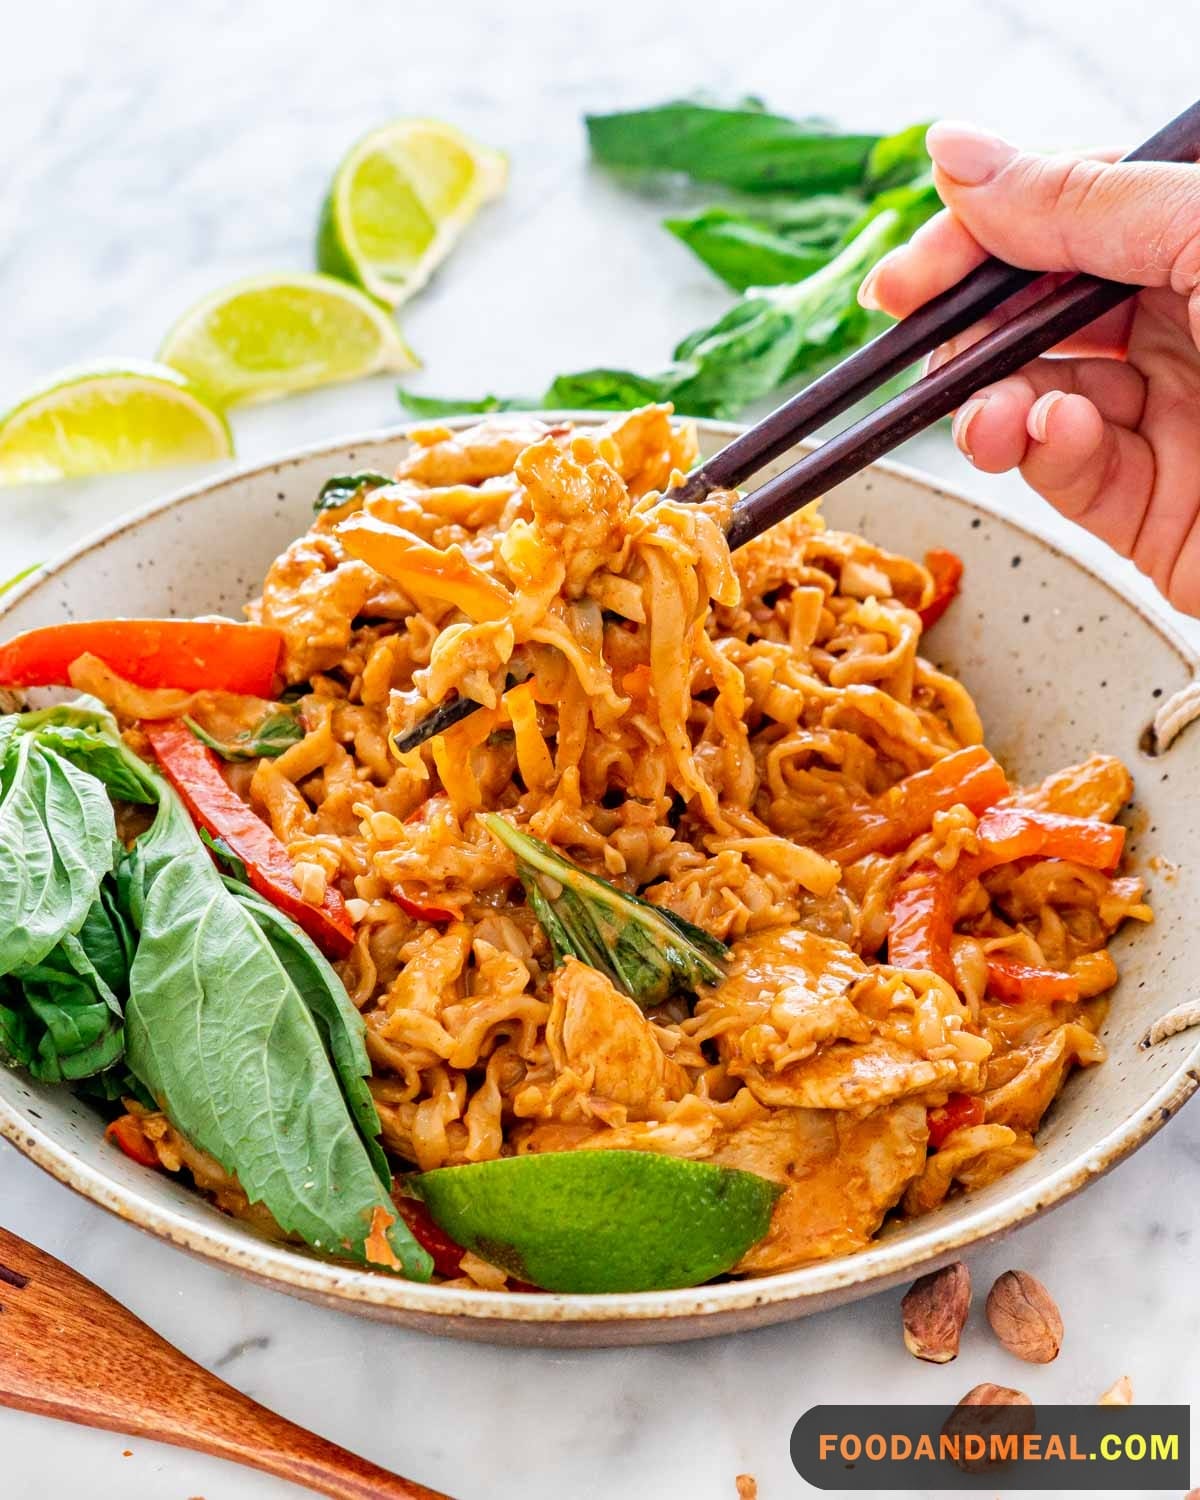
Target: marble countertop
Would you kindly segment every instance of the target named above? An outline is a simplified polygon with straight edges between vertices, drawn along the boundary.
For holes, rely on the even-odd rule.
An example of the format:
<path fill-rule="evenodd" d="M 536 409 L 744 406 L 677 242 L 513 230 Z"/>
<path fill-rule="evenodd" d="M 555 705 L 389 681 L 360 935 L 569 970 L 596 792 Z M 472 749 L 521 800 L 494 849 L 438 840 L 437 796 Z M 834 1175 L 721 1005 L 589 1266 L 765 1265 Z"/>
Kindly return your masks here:
<path fill-rule="evenodd" d="M 445 116 L 512 153 L 512 188 L 403 320 L 426 365 L 417 388 L 449 393 L 538 390 L 557 369 L 607 361 L 653 368 L 678 336 L 724 307 L 724 292 L 654 223 L 662 208 L 587 170 L 579 121 L 583 109 L 632 105 L 702 88 L 727 97 L 753 91 L 781 109 L 881 129 L 940 114 L 975 118 L 1033 143 L 1127 142 L 1142 137 L 1195 94 L 1193 6 L 1168 0 L 1138 14 L 1136 30 L 1114 0 L 914 0 L 846 0 L 822 7 L 617 0 L 596 7 L 551 0 L 367 3 L 297 0 L 287 7 L 115 0 L 101 8 L 44 0 L 7 28 L 0 60 L 0 171 L 8 225 L 0 243 L 0 284 L 7 336 L 0 344 L 0 407 L 32 381 L 73 360 L 152 352 L 166 327 L 201 293 L 244 273 L 308 264 L 317 208 L 331 166 L 360 131 L 399 112 Z M 1042 1277 L 1061 1302 L 1069 1335 L 1061 1359 L 1046 1369 L 1016 1364 L 974 1320 L 952 1367 L 917 1366 L 901 1347 L 895 1293 L 775 1330 L 661 1349 L 547 1352 L 463 1345 L 378 1326 L 288 1299 L 182 1257 L 75 1197 L 0 1146 L 0 1220 L 92 1277 L 194 1357 L 273 1407 L 354 1449 L 467 1500 L 638 1497 L 733 1500 L 737 1473 L 756 1474 L 763 1500 L 805 1492 L 787 1460 L 787 1436 L 799 1413 L 818 1401 L 951 1400 L 982 1379 L 1021 1386 L 1037 1399 L 1090 1401 L 1121 1374 L 1131 1375 L 1140 1402 L 1200 1396 L 1200 1194 L 1200 1108 L 1193 1108 L 1088 1193 L 971 1261 L 979 1287 L 1014 1263 Z M 0 1411 L 0 1494 L 7 1500 L 87 1494 L 91 1500 L 283 1500 L 292 1487 L 171 1449 Z M 125 509 L 196 477 L 193 470 L 3 493 L 0 577 L 53 554 Z M 234 415 L 243 461 L 397 418 L 391 381 L 378 379 Z M 935 433 L 904 456 L 1029 515 L 1040 508 L 1015 481 L 972 475 Z"/>

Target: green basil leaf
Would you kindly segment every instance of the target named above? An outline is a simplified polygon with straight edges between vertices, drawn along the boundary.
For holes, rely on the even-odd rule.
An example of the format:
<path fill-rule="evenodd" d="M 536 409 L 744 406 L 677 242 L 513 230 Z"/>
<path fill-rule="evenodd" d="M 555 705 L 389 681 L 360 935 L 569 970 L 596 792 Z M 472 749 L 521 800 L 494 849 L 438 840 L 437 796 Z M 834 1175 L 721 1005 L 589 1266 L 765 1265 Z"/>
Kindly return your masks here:
<path fill-rule="evenodd" d="M 676 385 L 671 395 L 681 413 L 733 418 L 744 406 L 782 385 L 805 339 L 806 321 L 792 304 L 760 293 L 742 299 L 712 326 L 687 337 L 675 350 L 675 359 L 692 373 Z"/>
<path fill-rule="evenodd" d="M 693 363 L 698 373 L 676 389 L 674 396 L 679 410 L 699 415 L 732 415 L 749 403 L 767 396 L 788 380 L 807 373 L 861 343 L 880 325 L 857 302 L 857 289 L 864 275 L 886 252 L 905 240 L 926 205 L 920 194 L 904 188 L 903 211 L 888 207 L 869 213 L 856 233 L 830 263 L 798 283 L 765 288 L 747 296 L 713 327 L 688 337 L 675 351 L 677 360 Z"/>
<path fill-rule="evenodd" d="M 412 392 L 403 387 L 397 387 L 397 395 L 401 406 L 413 416 L 425 420 L 434 420 L 450 416 L 536 409 L 538 403 L 532 399 L 520 398 L 507 398 L 491 395 L 473 399 L 436 397 Z"/>
<path fill-rule="evenodd" d="M 662 376 L 642 376 L 626 371 L 599 368 L 558 376 L 550 386 L 542 399 L 547 410 L 625 410 L 650 402 L 668 399 L 674 377 L 670 370 Z"/>
<path fill-rule="evenodd" d="M 276 758 L 291 746 L 303 739 L 305 730 L 293 708 L 281 708 L 266 715 L 256 726 L 229 739 L 221 740 L 211 735 L 190 716 L 184 715 L 184 721 L 195 736 L 222 759 L 234 763 L 263 758 Z"/>
<path fill-rule="evenodd" d="M 762 225 L 795 243 L 833 251 L 839 248 L 862 216 L 865 200 L 859 191 L 846 191 L 835 194 L 815 194 L 801 198 L 750 197 L 725 205 L 726 209 Z"/>
<path fill-rule="evenodd" d="M 869 197 L 907 183 L 930 172 L 932 163 L 924 142 L 929 127 L 928 122 L 921 122 L 878 140 L 872 148 L 866 163 L 863 186 Z"/>
<path fill-rule="evenodd" d="M 251 1200 L 263 1202 L 281 1227 L 328 1254 L 366 1261 L 365 1243 L 374 1209 L 395 1213 L 335 1073 L 326 1042 L 298 980 L 292 975 L 247 902 L 224 885 L 174 792 L 160 779 L 158 816 L 139 841 L 141 934 L 131 974 L 125 1025 L 129 1065 L 181 1132 L 237 1177 Z M 433 1267 L 400 1219 L 387 1232 L 406 1276 L 427 1281 Z"/>
<path fill-rule="evenodd" d="M 10 723 L 0 746 L 0 950 L 0 975 L 39 963 L 66 935 L 78 930 L 96 898 L 103 878 L 114 868 L 117 844 L 114 814 L 103 784 Z"/>
<path fill-rule="evenodd" d="M 46 1083 L 72 1082 L 101 1074 L 121 1061 L 124 1055 L 124 1028 L 120 1016 L 79 976 L 60 975 L 44 976 L 40 967 L 23 980 L 23 995 L 32 1023 L 42 1029 L 35 1054 L 27 1066 L 32 1076 Z"/>
<path fill-rule="evenodd" d="M 0 1063 L 9 1068 L 28 1068 L 35 1056 L 36 1044 L 30 1032 L 30 1027 L 20 988 L 10 978 L 0 978 Z"/>
<path fill-rule="evenodd" d="M 390 477 L 376 471 L 367 470 L 345 475 L 332 476 L 324 482 L 314 503 L 314 511 L 318 514 L 328 510 L 338 509 L 357 499 L 363 490 L 369 490 L 393 483 Z"/>
<path fill-rule="evenodd" d="M 75 700 L 20 715 L 17 721 L 19 728 L 34 735 L 40 745 L 51 749 L 77 767 L 102 781 L 112 797 L 129 802 L 152 805 L 156 800 L 156 794 L 143 763 L 123 746 L 117 721 L 105 704 L 90 695 L 82 695 Z"/>
<path fill-rule="evenodd" d="M 299 990 L 322 1035 L 367 1152 L 384 1187 L 390 1191 L 392 1174 L 380 1141 L 380 1119 L 366 1080 L 372 1071 L 365 1044 L 366 1025 L 331 966 L 300 928 L 262 897 L 227 880 L 226 886 L 254 917 Z"/>
<path fill-rule="evenodd" d="M 115 1066 L 124 1057 L 123 997 L 127 993 L 133 934 L 118 906 L 116 880 L 110 875 L 76 935 L 68 934 L 41 961 L 10 976 L 6 1007 L 20 1018 L 25 1047 L 21 1063 L 39 1080 L 52 1083 L 77 1081 L 98 1075 Z"/>
<path fill-rule="evenodd" d="M 556 964 L 572 955 L 606 975 L 614 985 L 646 1008 L 678 994 L 695 993 L 700 985 L 718 983 L 724 976 L 723 965 L 730 951 L 718 939 L 665 908 L 620 891 L 606 881 L 581 869 L 544 843 L 518 830 L 500 814 L 482 814 L 482 821 L 495 838 L 516 855 L 518 872 L 532 910 L 549 939 Z"/>
<path fill-rule="evenodd" d="M 751 286 L 765 286 L 799 280 L 827 263 L 836 248 L 838 236 L 829 244 L 790 237 L 763 220 L 717 207 L 689 217 L 667 219 L 664 224 L 727 284 L 740 292 Z M 854 218 L 861 216 L 861 204 L 855 204 Z"/>
<path fill-rule="evenodd" d="M 37 744 L 51 749 L 73 765 L 99 779 L 113 798 L 137 804 L 153 804 L 155 799 L 144 778 L 98 729 L 61 723 L 47 723 L 37 731 Z"/>
<path fill-rule="evenodd" d="M 37 710 L 30 710 L 16 716 L 16 725 L 19 729 L 32 732 L 49 725 L 69 725 L 103 731 L 115 739 L 120 737 L 119 728 L 114 715 L 100 699 L 88 694 L 81 694 L 75 699 Z"/>
<path fill-rule="evenodd" d="M 813 193 L 857 184 L 861 180 L 870 150 L 878 139 L 876 135 L 839 133 L 820 122 L 793 120 L 755 108 L 723 108 L 680 100 L 641 110 L 587 116 L 585 121 L 593 159 L 603 164 L 646 171 L 682 173 L 696 180 L 722 184 L 745 191 Z"/>
<path fill-rule="evenodd" d="M 209 848 L 216 860 L 218 866 L 224 875 L 232 879 L 240 885 L 249 887 L 250 881 L 248 869 L 244 861 L 237 855 L 223 838 L 212 836 L 206 829 L 200 828 L 198 832 L 203 843 Z"/>
<path fill-rule="evenodd" d="M 122 909 L 119 885 L 115 874 L 105 878 L 96 901 L 90 909 L 77 934 L 68 941 L 83 955 L 87 968 L 76 958 L 72 960 L 79 973 L 90 972 L 117 1002 L 123 1002 L 128 993 L 129 973 L 136 948 L 136 933 L 128 916 Z"/>

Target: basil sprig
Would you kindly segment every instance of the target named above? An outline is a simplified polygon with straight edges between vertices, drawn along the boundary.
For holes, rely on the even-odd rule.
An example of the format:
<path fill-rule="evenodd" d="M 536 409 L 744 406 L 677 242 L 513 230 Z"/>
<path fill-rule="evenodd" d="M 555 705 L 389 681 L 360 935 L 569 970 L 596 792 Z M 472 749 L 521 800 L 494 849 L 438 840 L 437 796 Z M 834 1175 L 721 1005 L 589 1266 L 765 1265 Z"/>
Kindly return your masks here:
<path fill-rule="evenodd" d="M 389 477 L 377 471 L 364 470 L 352 474 L 332 476 L 324 482 L 314 503 L 314 512 L 318 514 L 331 510 L 338 509 L 356 499 L 362 490 L 376 488 L 393 483 Z"/>
<path fill-rule="evenodd" d="M 100 704 L 84 700 L 62 709 L 0 719 L 0 1060 L 47 1082 L 79 1082 L 94 1097 L 110 1100 L 132 1093 L 161 1107 L 181 1133 L 237 1177 L 251 1201 L 263 1202 L 279 1225 L 324 1253 L 365 1261 L 373 1223 L 382 1210 L 390 1244 L 405 1275 L 427 1281 L 433 1265 L 390 1204 L 391 1173 L 379 1142 L 380 1124 L 369 1089 L 364 1023 L 326 960 L 298 927 L 250 890 L 222 877 L 173 788 L 125 745 L 110 714 Z M 110 792 L 155 806 L 154 822 L 125 850 L 117 842 Z"/>
<path fill-rule="evenodd" d="M 128 977 L 135 937 L 120 906 L 115 878 L 107 875 L 77 934 L 65 933 L 58 944 L 40 960 L 0 980 L 0 1058 L 11 1066 L 23 1066 L 38 1080 L 49 1083 L 76 1082 L 102 1075 L 119 1064 L 124 1054 L 123 1002 L 128 992 Z"/>
<path fill-rule="evenodd" d="M 12 718 L 0 721 L 0 976 L 38 964 L 68 935 L 78 932 L 99 893 L 100 883 L 114 866 L 117 850 L 114 814 L 103 785 L 35 736 L 19 733 Z"/>
<path fill-rule="evenodd" d="M 669 910 L 622 891 L 564 858 L 543 842 L 519 831 L 503 817 L 495 813 L 481 816 L 490 833 L 516 855 L 518 873 L 531 906 L 549 941 L 557 964 L 572 955 L 606 975 L 615 986 L 646 1008 L 661 1003 L 675 994 L 694 994 L 701 984 L 716 984 L 724 977 L 723 962 L 728 958 L 729 948 L 713 936 Z"/>
<path fill-rule="evenodd" d="M 815 193 L 851 186 L 861 181 L 870 152 L 880 139 L 877 135 L 840 133 L 825 121 L 792 119 L 767 112 L 759 100 L 747 100 L 730 109 L 686 99 L 647 108 L 587 116 L 585 121 L 593 160 L 608 166 L 653 173 L 681 173 L 697 181 L 714 183 L 752 193 Z"/>
<path fill-rule="evenodd" d="M 681 414 L 729 419 L 786 384 L 812 375 L 876 335 L 887 321 L 857 304 L 857 290 L 864 276 L 883 255 L 902 242 L 940 208 L 920 124 L 886 137 L 839 134 L 819 122 L 786 120 L 751 102 L 732 110 L 677 102 L 644 110 L 588 118 L 594 159 L 623 170 L 677 173 L 737 190 L 733 201 L 667 221 L 667 227 L 742 296 L 718 320 L 679 341 L 668 365 L 648 374 L 602 366 L 559 375 L 539 398 L 488 396 L 475 400 L 399 395 L 402 406 L 427 419 L 450 413 L 546 409 L 622 410 L 652 402 L 671 402 Z"/>
<path fill-rule="evenodd" d="M 184 716 L 184 722 L 199 740 L 226 762 L 237 763 L 262 758 L 276 758 L 304 737 L 304 729 L 295 710 L 290 707 L 281 707 L 267 715 L 254 727 L 229 738 L 223 739 L 213 736 L 190 716 Z"/>

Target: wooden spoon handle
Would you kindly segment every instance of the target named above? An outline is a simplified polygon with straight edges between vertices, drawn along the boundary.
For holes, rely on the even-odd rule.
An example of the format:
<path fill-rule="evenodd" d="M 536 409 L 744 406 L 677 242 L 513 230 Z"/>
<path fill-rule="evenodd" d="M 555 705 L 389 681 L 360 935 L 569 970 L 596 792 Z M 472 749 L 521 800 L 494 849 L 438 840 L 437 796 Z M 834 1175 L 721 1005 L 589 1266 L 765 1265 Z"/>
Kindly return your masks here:
<path fill-rule="evenodd" d="M 448 1496 L 387 1471 L 271 1412 L 189 1359 L 101 1289 L 59 1261 L 0 1228 L 0 1405 L 156 1440 L 215 1455 L 270 1473 L 340 1500 L 451 1500 Z"/>

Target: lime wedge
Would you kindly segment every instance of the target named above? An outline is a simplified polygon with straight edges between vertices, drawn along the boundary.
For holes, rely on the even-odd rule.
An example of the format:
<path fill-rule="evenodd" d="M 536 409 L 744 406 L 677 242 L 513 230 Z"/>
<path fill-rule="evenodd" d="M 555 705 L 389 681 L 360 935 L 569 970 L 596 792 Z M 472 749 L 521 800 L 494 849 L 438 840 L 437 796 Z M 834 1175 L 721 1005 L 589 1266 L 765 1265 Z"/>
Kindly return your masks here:
<path fill-rule="evenodd" d="M 2 583 L 0 583 L 0 596 L 8 593 L 39 570 L 44 565 L 40 562 L 29 565 Z"/>
<path fill-rule="evenodd" d="M 502 154 L 474 142 L 453 127 L 432 119 L 401 119 L 377 129 L 360 141 L 340 164 L 323 207 L 318 234 L 317 256 L 320 269 L 356 283 L 390 305 L 397 306 L 424 285 L 452 248 L 483 203 L 501 194 L 507 177 L 507 161 Z"/>
<path fill-rule="evenodd" d="M 169 332 L 157 357 L 186 375 L 220 405 L 270 399 L 287 393 L 379 372 L 412 369 L 419 363 L 401 337 L 389 313 L 374 300 L 335 277 L 304 273 L 250 278 L 220 289 L 193 307 Z"/>
<path fill-rule="evenodd" d="M 767 1231 L 780 1186 L 748 1172 L 648 1152 L 581 1150 L 504 1158 L 489 1162 L 433 1170 L 410 1178 L 409 1185 L 423 1198 L 435 1222 L 458 1243 L 536 1287 L 558 1292 L 628 1292 L 698 1285 L 733 1267 Z"/>
<path fill-rule="evenodd" d="M 172 369 L 146 361 L 127 361 L 65 370 L 21 400 L 0 418 L 0 484 L 42 481 L 231 457 L 234 445 L 225 419 L 184 376 Z"/>

